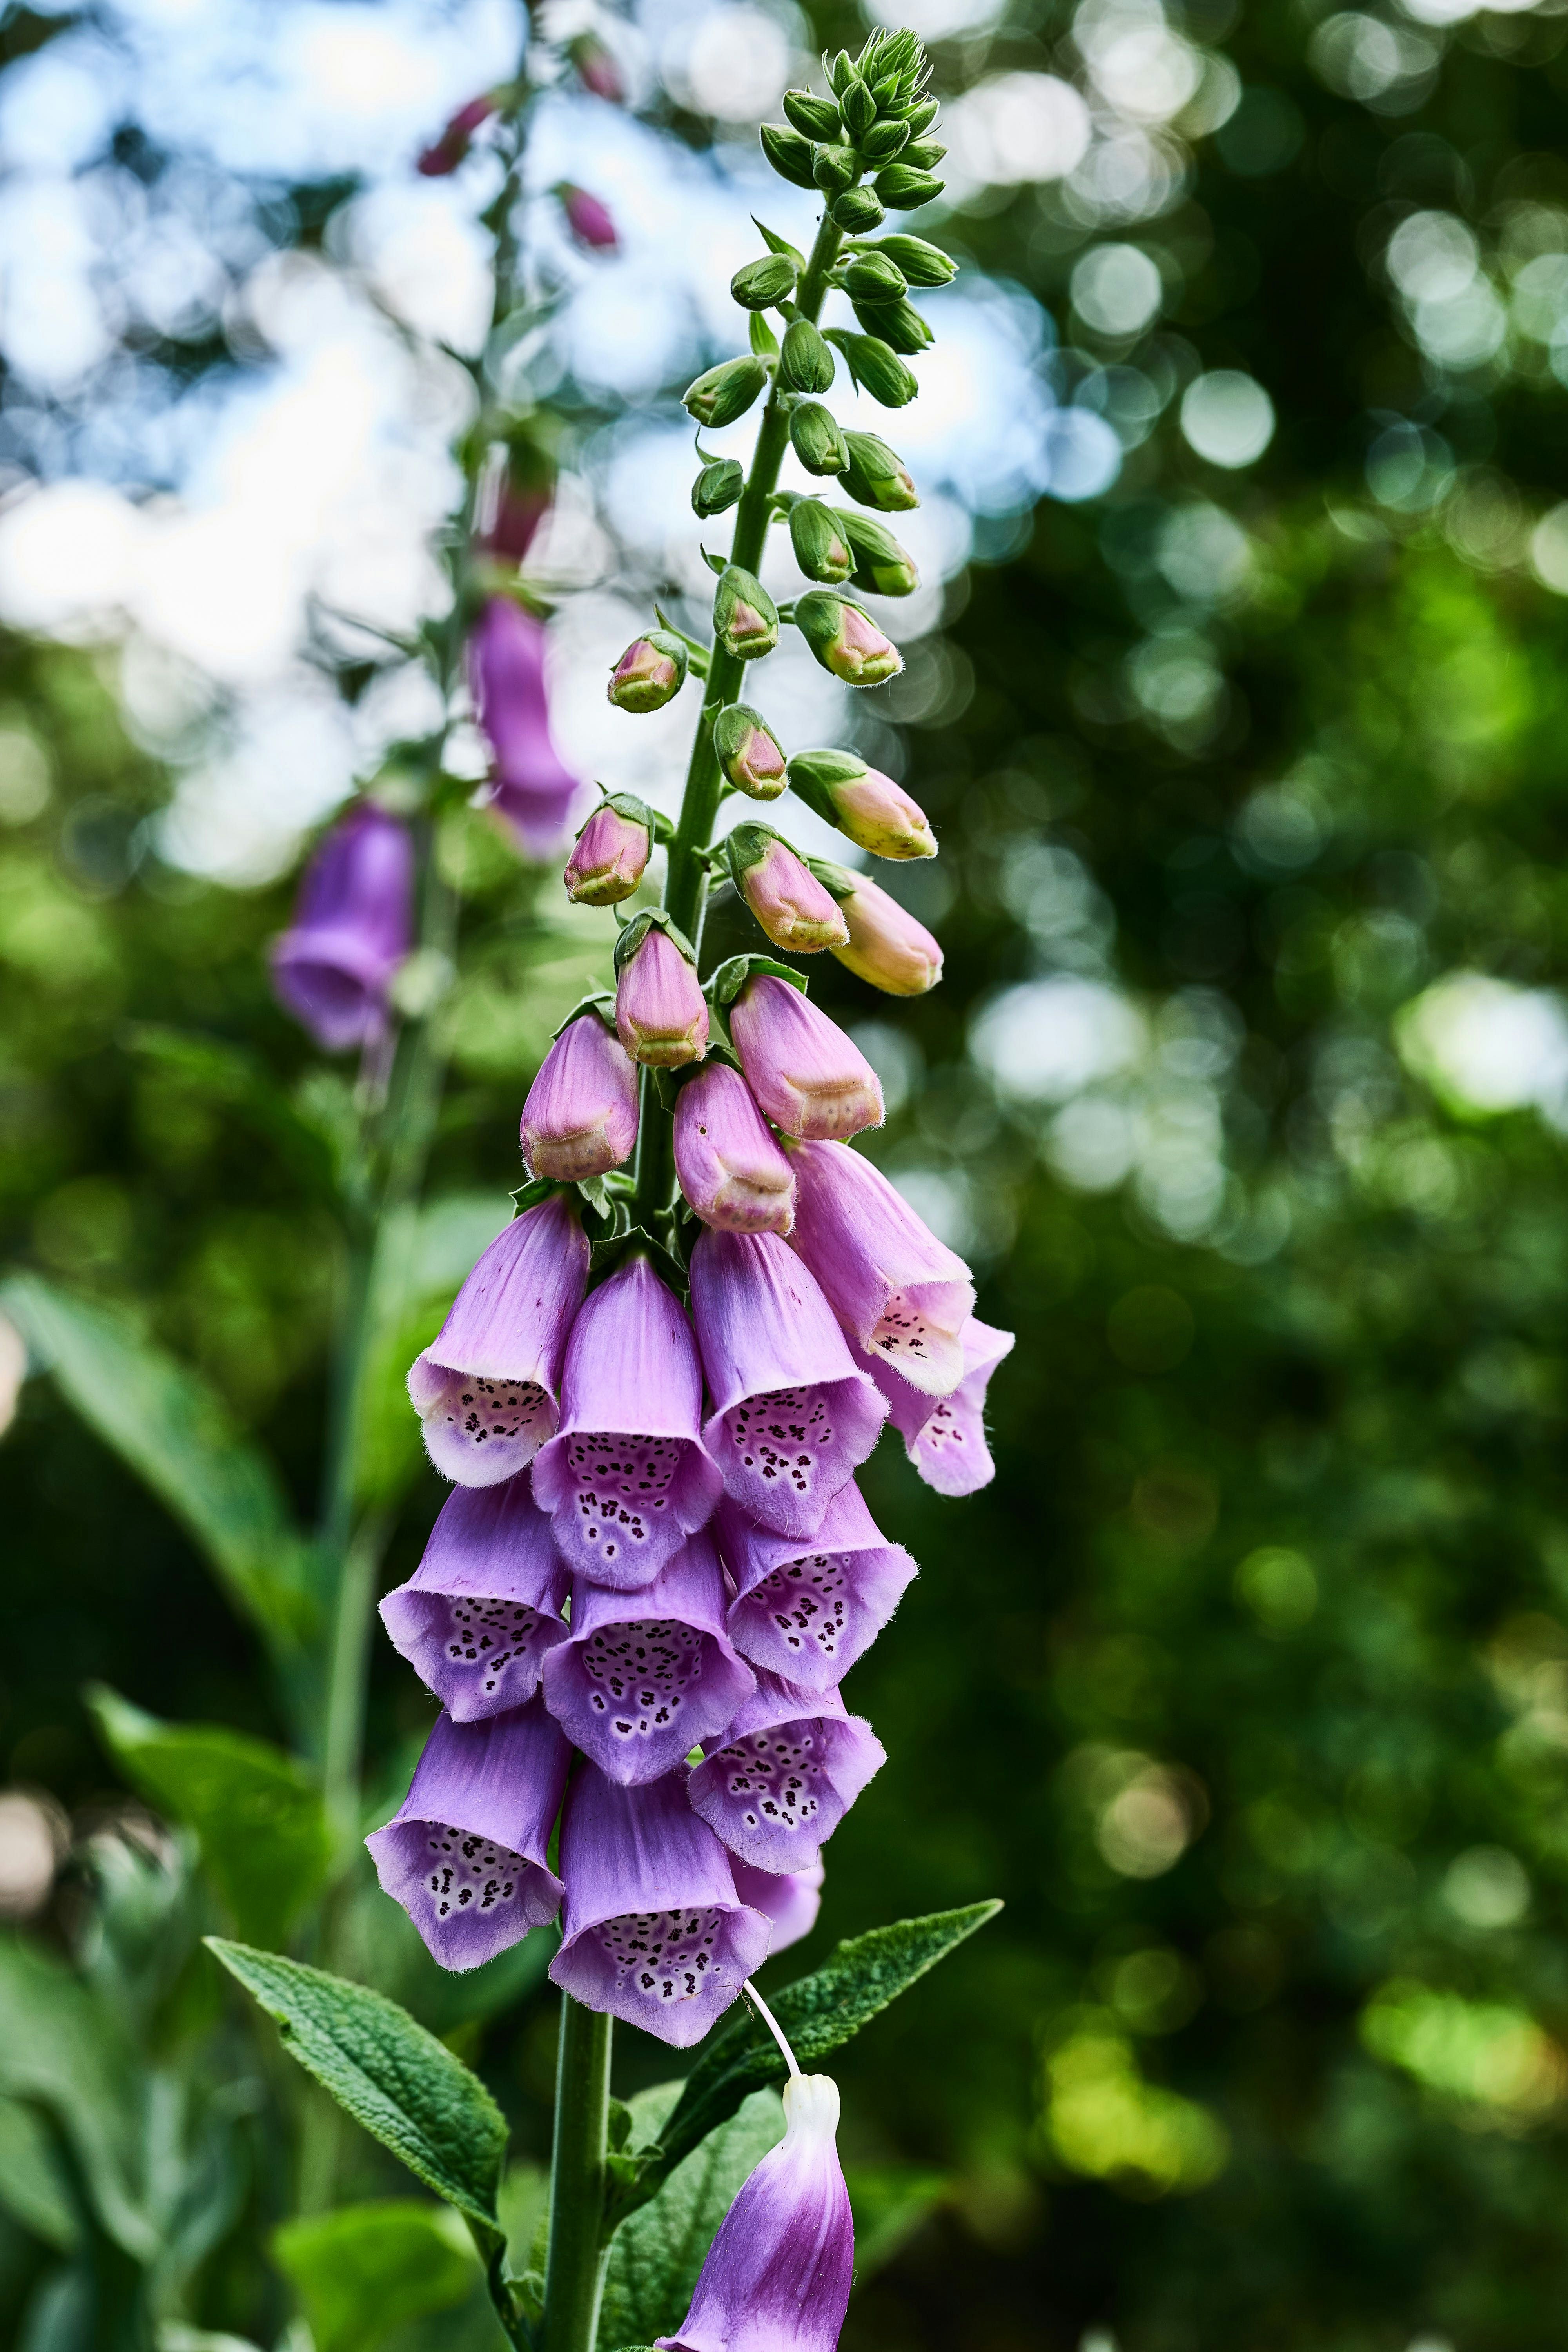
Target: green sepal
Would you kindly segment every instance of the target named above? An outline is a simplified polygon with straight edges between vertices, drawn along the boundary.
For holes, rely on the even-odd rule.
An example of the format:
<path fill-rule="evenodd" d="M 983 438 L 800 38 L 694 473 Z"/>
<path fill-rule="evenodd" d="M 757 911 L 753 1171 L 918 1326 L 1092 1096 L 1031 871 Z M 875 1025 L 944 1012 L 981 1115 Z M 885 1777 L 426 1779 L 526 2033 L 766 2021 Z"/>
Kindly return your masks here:
<path fill-rule="evenodd" d="M 700 553 L 710 571 L 717 576 L 721 577 L 729 567 L 729 560 L 726 556 L 714 554 L 700 544 Z"/>
<path fill-rule="evenodd" d="M 778 341 L 761 310 L 751 310 L 749 316 L 749 339 L 752 353 L 763 361 L 777 358 L 779 347 Z"/>
<path fill-rule="evenodd" d="M 837 902 L 841 902 L 851 897 L 859 886 L 860 877 L 833 862 L 808 856 L 805 861 L 809 871 Z"/>
<path fill-rule="evenodd" d="M 699 424 L 717 430 L 740 418 L 752 404 L 767 383 L 767 372 L 759 358 L 752 354 L 735 357 L 704 372 L 687 387 L 681 402 Z"/>
<path fill-rule="evenodd" d="M 689 940 L 665 908 L 644 908 L 633 917 L 621 930 L 616 943 L 614 957 L 615 971 L 619 974 L 652 929 L 657 928 L 665 932 L 685 960 L 695 969 L 698 959 Z"/>
<path fill-rule="evenodd" d="M 929 98 L 911 107 L 907 118 L 911 137 L 917 139 L 936 121 L 940 110 L 939 100 Z"/>
<path fill-rule="evenodd" d="M 947 148 L 939 142 L 922 141 L 911 142 L 904 149 L 900 159 L 901 163 L 912 170 L 919 170 L 930 173 L 945 159 Z"/>
<path fill-rule="evenodd" d="M 596 1013 L 607 1028 L 614 1028 L 614 995 L 610 991 L 597 991 L 585 995 L 570 1010 L 552 1034 L 552 1042 L 559 1039 L 573 1022 L 590 1013 Z M 521 1188 L 512 1195 L 514 1201 L 520 1200 L 523 1192 L 535 1192 L 542 1182 L 546 1189 L 539 1193 L 540 1200 L 548 1196 L 548 1191 L 553 1188 L 550 1180 L 536 1180 L 535 1183 Z"/>
<path fill-rule="evenodd" d="M 894 302 L 902 299 L 908 291 L 908 279 L 895 259 L 881 245 L 873 244 L 855 250 L 841 268 L 842 286 L 855 302 Z"/>
<path fill-rule="evenodd" d="M 903 356 L 916 356 L 931 347 L 936 338 L 921 313 L 906 299 L 893 301 L 855 302 L 858 321 L 867 331 L 885 342 L 890 350 Z"/>
<path fill-rule="evenodd" d="M 710 648 L 673 625 L 656 603 L 654 610 L 661 630 L 680 641 L 686 650 L 692 674 L 705 679 L 709 675 L 710 661 Z M 655 823 L 661 828 L 655 836 L 661 841 L 672 836 L 673 827 L 668 818 L 658 814 Z"/>
<path fill-rule="evenodd" d="M 794 261 L 797 274 L 804 272 L 806 266 L 805 256 L 787 240 L 770 228 L 755 215 L 752 215 L 754 226 L 773 254 Z"/>
<path fill-rule="evenodd" d="M 762 973 L 784 980 L 805 995 L 808 992 L 807 977 L 796 969 L 760 953 L 741 953 L 727 960 L 716 969 L 703 987 L 711 1007 L 721 1013 L 731 1005 L 750 979 Z"/>
<path fill-rule="evenodd" d="M 743 875 L 761 863 L 770 847 L 783 839 L 775 829 L 754 821 L 745 821 L 732 828 L 717 848 L 737 889 L 742 889 Z"/>
<path fill-rule="evenodd" d="M 791 126 L 765 123 L 759 127 L 759 140 L 765 158 L 775 173 L 791 184 L 806 190 L 815 190 L 816 183 L 813 175 L 814 152 L 812 142 Z"/>

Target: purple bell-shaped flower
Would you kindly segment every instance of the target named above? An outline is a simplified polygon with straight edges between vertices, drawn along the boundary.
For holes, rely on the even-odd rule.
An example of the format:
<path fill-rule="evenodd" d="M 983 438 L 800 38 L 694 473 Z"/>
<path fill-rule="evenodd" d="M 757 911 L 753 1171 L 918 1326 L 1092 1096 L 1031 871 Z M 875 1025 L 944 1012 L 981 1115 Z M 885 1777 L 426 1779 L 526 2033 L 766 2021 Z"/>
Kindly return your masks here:
<path fill-rule="evenodd" d="M 361 802 L 333 825 L 319 845 L 305 873 L 292 926 L 276 943 L 270 955 L 274 986 L 280 1002 L 328 1052 L 374 1042 L 387 1026 L 389 985 L 411 949 L 415 852 L 405 826 L 372 803 Z"/>

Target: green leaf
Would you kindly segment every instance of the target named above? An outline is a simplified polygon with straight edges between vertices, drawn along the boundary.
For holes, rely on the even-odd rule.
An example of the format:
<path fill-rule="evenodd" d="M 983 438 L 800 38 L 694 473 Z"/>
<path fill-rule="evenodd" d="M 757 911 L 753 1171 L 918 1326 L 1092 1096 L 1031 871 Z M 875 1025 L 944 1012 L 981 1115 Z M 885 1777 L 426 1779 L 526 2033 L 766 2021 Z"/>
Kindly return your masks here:
<path fill-rule="evenodd" d="M 124 1034 L 130 1048 L 182 1082 L 191 1091 L 218 1105 L 273 1145 L 295 1175 L 318 1197 L 331 1197 L 334 1191 L 334 1154 L 321 1132 L 300 1118 L 256 1055 L 225 1040 L 156 1024 L 131 1024 Z"/>
<path fill-rule="evenodd" d="M 393 2328 L 405 2321 L 450 2308 L 465 2299 L 481 2275 L 465 2224 L 450 2208 L 410 2200 L 385 2200 L 342 2208 L 285 2222 L 273 2232 L 273 2257 L 295 2287 L 317 2352 L 371 2352 Z"/>
<path fill-rule="evenodd" d="M 331 1834 L 319 1787 L 302 1766 L 279 1748 L 224 1727 L 167 1724 L 140 1709 L 103 1685 L 89 1686 L 85 1698 L 105 1744 L 137 1791 L 163 1814 L 190 1825 L 197 1836 L 207 1873 L 243 1937 L 279 1942 L 325 1881 L 331 1856 Z"/>
<path fill-rule="evenodd" d="M 68 2181 L 50 2133 L 33 2108 L 11 2098 L 0 2098 L 0 2203 L 30 2233 L 58 2251 L 68 2253 L 79 2242 L 81 2231 Z"/>
<path fill-rule="evenodd" d="M 761 311 L 752 310 L 750 315 L 749 339 L 752 351 L 757 356 L 763 358 L 776 357 L 779 348 L 778 341 Z"/>
<path fill-rule="evenodd" d="M 360 2124 L 405 2164 L 423 2183 L 465 2216 L 487 2261 L 502 2242 L 495 2205 L 508 2137 L 505 2120 L 479 2079 L 404 2011 L 386 1998 L 321 1970 L 219 1938 L 206 1937 L 206 1946 L 278 2023 L 289 2052 Z"/>
<path fill-rule="evenodd" d="M 277 1648 L 292 1653 L 313 1624 L 307 1547 L 292 1526 L 279 1480 L 266 1457 L 237 1434 L 220 1401 L 199 1377 L 145 1339 L 124 1312 L 80 1299 L 32 1276 L 16 1276 L 0 1286 L 0 1303 L 81 1418 L 162 1500 L 201 1548 L 238 1606 Z"/>
<path fill-rule="evenodd" d="M 155 2259 L 160 2239 L 147 2213 L 134 2099 L 146 2082 L 146 2066 L 106 2003 L 98 2001 L 68 1967 L 29 1938 L 0 1937 L 0 2093 L 56 2120 L 96 2220 L 118 2247 L 140 2264 Z M 66 2174 L 58 2161 L 51 2168 L 51 2183 L 65 2190 Z"/>
<path fill-rule="evenodd" d="M 782 979 L 804 993 L 807 993 L 808 985 L 805 976 L 796 969 L 761 953 L 748 952 L 731 957 L 717 968 L 705 984 L 704 991 L 712 1004 L 723 1009 L 731 1003 L 748 980 L 760 973 Z"/>
<path fill-rule="evenodd" d="M 597 2344 L 599 2352 L 673 2334 L 684 2319 L 700 2266 L 717 2229 L 740 2187 L 763 2155 L 783 2137 L 783 2105 L 776 2093 L 763 2089 L 754 2093 L 670 2173 L 657 2195 L 622 2223 L 611 2242 Z"/>
<path fill-rule="evenodd" d="M 858 2289 L 897 2256 L 953 2186 L 950 2176 L 903 2163 L 875 2167 L 847 2167 L 846 2177 L 851 2200 L 855 2231 L 855 2283 Z"/>
<path fill-rule="evenodd" d="M 839 1944 L 822 1969 L 770 1995 L 770 2005 L 805 2071 L 845 2042 L 1002 1908 L 998 1901 L 988 1901 L 919 1918 L 897 1922 Z M 765 2029 L 745 2009 L 720 2039 L 704 2052 L 687 2078 L 683 2095 L 662 2135 L 663 2157 L 644 2177 L 644 2183 L 665 2173 L 730 2115 L 750 2091 L 784 2079 L 784 2062 Z"/>
<path fill-rule="evenodd" d="M 784 237 L 772 230 L 753 215 L 753 223 L 771 252 L 790 258 L 795 265 L 798 273 L 804 273 L 806 264 L 805 256 Z"/>

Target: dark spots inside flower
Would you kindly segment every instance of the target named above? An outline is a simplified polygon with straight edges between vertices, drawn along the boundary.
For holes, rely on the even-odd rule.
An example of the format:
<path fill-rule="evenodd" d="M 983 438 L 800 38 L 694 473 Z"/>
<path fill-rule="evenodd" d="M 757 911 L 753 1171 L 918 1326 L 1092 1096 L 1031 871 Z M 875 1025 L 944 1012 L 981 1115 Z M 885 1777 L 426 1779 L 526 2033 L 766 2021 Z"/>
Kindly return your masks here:
<path fill-rule="evenodd" d="M 764 1393 L 743 1400 L 724 1416 L 723 1428 L 747 1475 L 766 1488 L 787 1486 L 802 1497 L 810 1496 L 819 1460 L 835 1444 L 828 1394 L 824 1388 L 811 1387 Z"/>
<path fill-rule="evenodd" d="M 765 1612 L 786 1647 L 797 1655 L 814 1649 L 825 1659 L 835 1659 L 847 1632 L 849 1612 L 849 1579 L 841 1556 L 816 1554 L 789 1562 L 772 1571 L 754 1590 L 750 1601 Z"/>
<path fill-rule="evenodd" d="M 660 2006 L 694 1998 L 709 1978 L 721 1979 L 725 1971 L 715 1952 L 725 1914 L 716 1906 L 644 1915 L 626 1915 L 608 1922 L 595 1931 L 604 1950 L 616 1967 L 617 1990 L 632 1979 L 637 1990 Z"/>
<path fill-rule="evenodd" d="M 489 1912 L 515 1898 L 530 1867 L 525 1858 L 500 1844 L 447 1824 L 430 1823 L 426 1832 L 428 1853 L 435 1858 L 427 1866 L 424 1885 L 437 1921 L 468 1911 Z"/>
<path fill-rule="evenodd" d="M 602 1628 L 579 1645 L 578 1654 L 589 1710 L 607 1722 L 616 1739 L 632 1741 L 667 1731 L 678 1721 L 688 1689 L 701 1677 L 705 1637 L 697 1628 L 678 1621 L 644 1621 Z"/>
<path fill-rule="evenodd" d="M 524 1603 L 493 1596 L 451 1595 L 434 1597 L 429 1636 L 447 1668 L 490 1696 L 501 1685 L 506 1667 L 529 1657 L 545 1621 L 539 1611 Z"/>
<path fill-rule="evenodd" d="M 426 1418 L 440 1421 L 477 1449 L 497 1441 L 515 1442 L 534 1433 L 542 1415 L 549 1414 L 550 1403 L 544 1391 L 535 1382 L 499 1381 L 452 1373 Z"/>
<path fill-rule="evenodd" d="M 831 1796 L 830 1781 L 821 1750 L 820 1724 L 815 1719 L 805 1719 L 750 1735 L 727 1746 L 713 1760 L 719 1770 L 722 1790 L 742 1824 L 752 1830 L 769 1825 L 789 1834 L 809 1824 L 818 1814 L 824 1796 Z"/>

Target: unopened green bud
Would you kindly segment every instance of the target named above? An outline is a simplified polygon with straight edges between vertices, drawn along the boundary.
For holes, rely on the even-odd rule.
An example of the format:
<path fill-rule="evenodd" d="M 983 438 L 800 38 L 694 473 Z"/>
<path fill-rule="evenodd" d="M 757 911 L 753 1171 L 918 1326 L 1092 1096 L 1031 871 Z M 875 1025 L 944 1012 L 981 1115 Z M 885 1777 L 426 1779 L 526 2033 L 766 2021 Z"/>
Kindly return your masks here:
<path fill-rule="evenodd" d="M 819 476 L 835 476 L 843 473 L 850 461 L 845 435 L 830 411 L 820 402 L 805 402 L 790 414 L 791 441 L 797 457 L 807 471 Z"/>
<path fill-rule="evenodd" d="M 855 65 L 847 50 L 841 50 L 834 59 L 828 68 L 829 82 L 836 97 L 841 99 L 845 91 L 855 78 Z"/>
<path fill-rule="evenodd" d="M 742 567 L 731 563 L 718 580 L 713 614 L 715 635 L 723 649 L 742 661 L 769 654 L 777 643 L 780 625 L 776 607 L 754 575 Z"/>
<path fill-rule="evenodd" d="M 891 351 L 907 355 L 915 355 L 930 347 L 935 337 L 925 320 L 908 300 L 855 303 L 856 314 L 862 326 L 887 344 Z"/>
<path fill-rule="evenodd" d="M 876 102 L 865 83 L 857 77 L 849 80 L 844 89 L 838 93 L 840 110 L 847 131 L 857 141 L 871 128 L 876 117 Z"/>
<path fill-rule="evenodd" d="M 818 148 L 815 153 L 814 178 L 816 185 L 831 196 L 836 195 L 854 184 L 859 173 L 858 161 L 852 148 L 839 145 Z"/>
<path fill-rule="evenodd" d="M 895 261 L 880 247 L 856 256 L 847 267 L 844 278 L 845 289 L 856 303 L 896 301 L 904 296 L 908 289 L 907 278 Z"/>
<path fill-rule="evenodd" d="M 940 110 L 940 103 L 934 97 L 921 101 L 911 108 L 906 119 L 911 138 L 919 139 L 926 130 L 935 124 Z"/>
<path fill-rule="evenodd" d="M 782 100 L 783 108 L 789 123 L 807 139 L 830 142 L 838 141 L 842 135 L 839 110 L 833 100 L 798 90 L 785 90 Z"/>
<path fill-rule="evenodd" d="M 908 168 L 923 172 L 931 172 L 943 160 L 947 152 L 946 146 L 938 142 L 918 142 L 910 143 L 904 148 L 900 158 L 900 164 Z"/>
<path fill-rule="evenodd" d="M 945 252 L 925 240 L 909 233 L 896 233 L 882 239 L 875 250 L 876 254 L 895 264 L 909 284 L 921 289 L 948 284 L 956 274 L 957 266 Z"/>
<path fill-rule="evenodd" d="M 796 280 L 795 264 L 785 255 L 767 254 L 744 266 L 731 278 L 731 289 L 734 301 L 750 311 L 761 311 L 774 307 L 793 295 Z"/>
<path fill-rule="evenodd" d="M 885 525 L 869 516 L 839 509 L 831 510 L 854 555 L 854 583 L 862 589 L 886 596 L 903 596 L 912 593 L 919 584 L 919 571 L 913 560 Z"/>
<path fill-rule="evenodd" d="M 743 705 L 732 703 L 721 711 L 714 724 L 714 747 L 723 773 L 730 783 L 759 802 L 777 798 L 785 788 L 786 764 L 782 747 L 757 712 Z"/>
<path fill-rule="evenodd" d="M 877 174 L 876 191 L 886 205 L 894 210 L 915 209 L 941 194 L 944 184 L 928 173 L 915 168 L 900 161 L 889 165 Z"/>
<path fill-rule="evenodd" d="M 819 663 L 844 682 L 855 687 L 873 687 L 898 674 L 904 667 L 898 650 L 860 607 L 830 590 L 817 588 L 795 600 L 794 620 Z"/>
<path fill-rule="evenodd" d="M 848 578 L 856 562 L 847 532 L 833 510 L 819 499 L 800 499 L 791 507 L 788 519 L 791 541 L 797 563 L 810 580 L 835 585 Z"/>
<path fill-rule="evenodd" d="M 849 235 L 863 236 L 877 228 L 884 218 L 884 207 L 873 188 L 863 184 L 847 189 L 834 199 L 829 210 L 836 225 Z"/>
<path fill-rule="evenodd" d="M 858 150 L 868 163 L 881 165 L 888 163 L 906 147 L 910 135 L 907 124 L 898 121 L 879 121 L 857 141 Z"/>
<path fill-rule="evenodd" d="M 847 360 L 855 381 L 865 388 L 882 405 L 897 408 L 905 405 L 918 394 L 919 386 L 917 379 L 886 341 L 876 336 L 850 334 L 836 330 L 831 337 Z"/>
<path fill-rule="evenodd" d="M 833 353 L 816 325 L 801 318 L 790 322 L 783 340 L 779 371 L 783 383 L 793 390 L 817 394 L 831 388 L 837 368 Z"/>
<path fill-rule="evenodd" d="M 722 512 L 737 502 L 743 489 L 744 477 L 741 465 L 734 458 L 724 458 L 706 464 L 692 485 L 691 500 L 694 512 L 700 518 L 707 519 Z"/>
<path fill-rule="evenodd" d="M 694 380 L 682 396 L 684 405 L 700 425 L 717 429 L 735 420 L 749 409 L 767 383 L 767 372 L 760 358 L 747 354 L 719 364 Z"/>
<path fill-rule="evenodd" d="M 842 487 L 864 507 L 876 507 L 884 514 L 904 514 L 920 504 L 913 480 L 903 460 L 873 433 L 847 433 L 844 437 L 849 448 L 849 462 L 843 472 Z"/>
<path fill-rule="evenodd" d="M 816 185 L 813 173 L 814 152 L 811 142 L 795 130 L 786 125 L 765 123 L 760 127 L 759 137 L 764 155 L 773 170 L 792 184 L 810 191 Z"/>
<path fill-rule="evenodd" d="M 683 640 L 666 631 L 656 630 L 632 642 L 613 669 L 606 698 L 615 706 L 630 713 L 646 714 L 665 706 L 679 689 L 688 675 L 689 651 Z"/>

